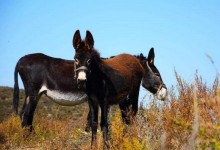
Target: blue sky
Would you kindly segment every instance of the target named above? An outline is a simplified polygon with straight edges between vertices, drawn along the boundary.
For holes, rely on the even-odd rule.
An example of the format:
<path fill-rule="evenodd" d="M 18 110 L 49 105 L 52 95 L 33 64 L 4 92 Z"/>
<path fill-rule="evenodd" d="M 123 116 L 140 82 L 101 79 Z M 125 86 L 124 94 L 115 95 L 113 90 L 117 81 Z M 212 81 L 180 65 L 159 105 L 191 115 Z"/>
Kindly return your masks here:
<path fill-rule="evenodd" d="M 155 63 L 168 87 L 176 84 L 174 69 L 189 83 L 194 81 L 194 75 L 196 71 L 201 75 L 208 85 L 212 84 L 217 73 L 220 69 L 220 1 L 216 0 L 204 1 L 206 0 L 164 1 L 155 1 L 141 0 L 135 1 L 119 0 L 103 1 L 99 0 L 87 1 L 64 1 L 40 0 L 36 1 L 30 0 L 0 0 L 0 31 L 1 35 L 0 42 L 0 86 L 14 86 L 13 75 L 15 65 L 19 58 L 27 54 L 41 52 L 51 56 L 66 59 L 73 59 L 74 54 L 74 50 L 72 46 L 72 38 L 74 33 L 78 28 L 81 32 L 81 36 L 85 37 L 86 30 L 90 30 L 93 35 L 95 42 L 95 48 L 99 50 L 101 56 L 106 57 L 123 53 L 138 54 L 142 52 L 147 55 L 151 47 L 155 47 Z M 214 62 L 214 66 L 206 55 L 207 53 Z M 22 87 L 21 81 L 20 86 Z"/>

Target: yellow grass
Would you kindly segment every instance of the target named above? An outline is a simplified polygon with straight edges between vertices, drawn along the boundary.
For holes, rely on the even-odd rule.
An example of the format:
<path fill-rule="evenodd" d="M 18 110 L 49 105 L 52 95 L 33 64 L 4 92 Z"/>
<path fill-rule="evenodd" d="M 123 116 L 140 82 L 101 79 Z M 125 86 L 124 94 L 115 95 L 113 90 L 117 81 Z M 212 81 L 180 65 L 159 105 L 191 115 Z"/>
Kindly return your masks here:
<path fill-rule="evenodd" d="M 132 125 L 128 126 L 122 123 L 119 109 L 110 112 L 110 139 L 108 144 L 109 149 L 118 150 L 137 150 L 160 149 L 220 149 L 220 90 L 218 81 L 218 77 L 211 87 L 207 86 L 197 74 L 195 76 L 195 81 L 190 84 L 186 82 L 175 72 L 177 81 L 178 84 L 169 89 L 169 94 L 168 99 L 164 102 L 159 102 L 151 97 L 149 105 L 140 107 L 138 114 Z M 49 116 L 47 110 L 42 109 L 38 109 L 34 119 L 34 132 L 30 134 L 26 129 L 21 129 L 21 122 L 18 117 L 11 115 L 6 116 L 0 124 L 0 149 L 80 149 L 91 149 L 91 133 L 87 134 L 84 131 L 86 120 L 86 115 L 88 111 L 88 107 L 83 108 L 79 108 L 77 117 L 73 115 L 70 117 L 64 117 L 72 115 L 67 111 L 63 111 L 66 107 L 60 107 L 56 105 L 51 107 L 51 113 Z M 92 149 L 103 149 L 102 134 L 100 130 L 98 133 L 96 146 Z"/>

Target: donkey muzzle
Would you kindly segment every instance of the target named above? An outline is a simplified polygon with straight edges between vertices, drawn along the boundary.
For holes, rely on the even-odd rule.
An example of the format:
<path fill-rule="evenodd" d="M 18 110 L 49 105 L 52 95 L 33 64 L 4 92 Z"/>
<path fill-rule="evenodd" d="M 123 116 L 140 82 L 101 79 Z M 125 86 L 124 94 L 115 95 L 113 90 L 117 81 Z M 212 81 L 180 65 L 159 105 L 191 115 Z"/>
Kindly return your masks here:
<path fill-rule="evenodd" d="M 86 88 L 86 80 L 87 82 L 86 73 L 84 70 L 80 70 L 78 74 L 77 81 L 78 88 L 81 89 L 85 90 Z"/>
<path fill-rule="evenodd" d="M 168 95 L 167 90 L 165 87 L 161 87 L 158 91 L 157 94 L 157 99 L 162 100 L 162 101 L 166 99 L 167 97 L 167 93 Z"/>

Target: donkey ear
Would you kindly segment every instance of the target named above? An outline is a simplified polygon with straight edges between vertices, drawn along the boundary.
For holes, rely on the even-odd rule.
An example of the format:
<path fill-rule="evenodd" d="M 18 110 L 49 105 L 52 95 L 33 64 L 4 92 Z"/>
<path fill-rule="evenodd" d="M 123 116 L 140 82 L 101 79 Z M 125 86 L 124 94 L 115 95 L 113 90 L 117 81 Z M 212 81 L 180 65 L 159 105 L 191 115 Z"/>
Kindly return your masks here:
<path fill-rule="evenodd" d="M 155 55 L 154 52 L 154 48 L 151 48 L 148 55 L 148 63 L 150 64 L 154 64 L 154 59 Z"/>
<path fill-rule="evenodd" d="M 75 50 L 77 50 L 80 43 L 81 43 L 81 39 L 80 32 L 81 31 L 77 30 L 74 35 L 73 38 L 72 42 L 73 44 L 73 48 L 74 46 Z"/>
<path fill-rule="evenodd" d="M 86 32 L 85 45 L 90 49 L 88 50 L 92 50 L 94 45 L 94 40 L 92 35 L 90 31 L 87 30 Z"/>

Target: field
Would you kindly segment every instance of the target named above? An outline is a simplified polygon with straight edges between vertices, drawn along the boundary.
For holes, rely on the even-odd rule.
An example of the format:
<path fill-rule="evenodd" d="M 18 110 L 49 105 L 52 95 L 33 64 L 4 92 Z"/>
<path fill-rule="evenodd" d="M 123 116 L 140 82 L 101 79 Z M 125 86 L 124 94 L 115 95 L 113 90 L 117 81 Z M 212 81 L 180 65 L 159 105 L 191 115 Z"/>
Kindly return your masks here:
<path fill-rule="evenodd" d="M 122 124 L 119 109 L 115 105 L 110 112 L 110 132 L 109 149 L 116 150 L 131 150 L 178 149 L 220 149 L 220 90 L 218 77 L 211 87 L 207 86 L 199 75 L 195 74 L 195 79 L 193 83 L 188 83 L 176 73 L 177 84 L 169 89 L 168 99 L 162 103 L 150 96 L 148 105 L 142 103 L 137 116 L 132 125 L 128 126 Z M 30 134 L 26 129 L 22 129 L 20 118 L 12 114 L 12 96 L 13 88 L 5 87 L 0 87 L 0 149 L 74 149 L 81 150 L 91 149 L 91 133 L 85 133 L 84 131 L 88 109 L 87 103 L 74 107 L 66 107 L 58 105 L 45 97 L 41 98 L 36 111 L 34 121 L 34 132 Z M 102 134 L 99 130 L 97 144 L 93 149 L 103 149 Z M 20 90 L 20 107 L 22 107 L 24 96 L 24 91 Z"/>

